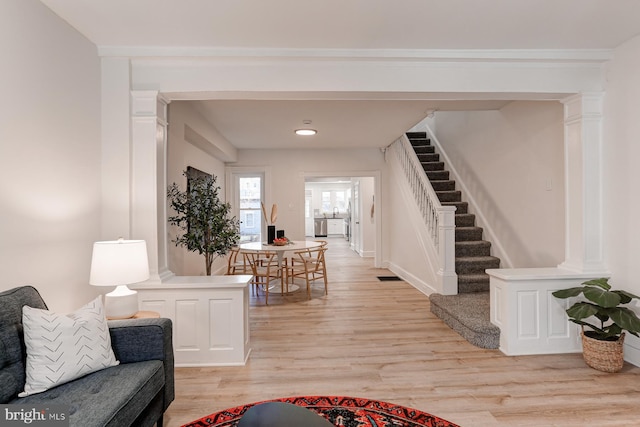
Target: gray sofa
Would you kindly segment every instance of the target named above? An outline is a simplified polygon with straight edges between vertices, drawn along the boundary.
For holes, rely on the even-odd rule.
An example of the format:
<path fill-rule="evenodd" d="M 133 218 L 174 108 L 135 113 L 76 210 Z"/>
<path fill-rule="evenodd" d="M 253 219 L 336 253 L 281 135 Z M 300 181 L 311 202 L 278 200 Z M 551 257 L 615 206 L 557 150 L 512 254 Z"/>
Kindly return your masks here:
<path fill-rule="evenodd" d="M 25 387 L 25 347 L 22 328 L 22 307 L 26 305 L 36 308 L 47 309 L 46 305 L 37 290 L 29 285 L 0 292 L 0 404 L 39 405 L 64 405 L 68 410 L 70 426 L 95 427 L 129 427 L 162 426 L 163 414 L 174 398 L 174 364 L 172 342 L 172 325 L 169 319 L 128 319 L 108 322 L 113 350 L 120 364 L 85 376 L 38 394 L 18 399 L 18 395 Z"/>

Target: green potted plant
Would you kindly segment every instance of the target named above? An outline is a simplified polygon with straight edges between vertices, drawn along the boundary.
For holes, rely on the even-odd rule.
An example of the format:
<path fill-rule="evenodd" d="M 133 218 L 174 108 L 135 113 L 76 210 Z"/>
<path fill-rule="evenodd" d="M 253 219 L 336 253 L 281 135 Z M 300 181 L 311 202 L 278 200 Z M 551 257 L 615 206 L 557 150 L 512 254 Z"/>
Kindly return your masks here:
<path fill-rule="evenodd" d="M 582 334 L 583 354 L 586 364 L 596 369 L 607 372 L 617 372 L 622 368 L 624 361 L 623 354 L 624 330 L 636 336 L 640 333 L 640 320 L 634 311 L 625 306 L 634 299 L 640 299 L 640 297 L 622 290 L 612 290 L 607 278 L 600 278 L 583 282 L 582 286 L 556 291 L 551 294 L 558 298 L 565 299 L 582 295 L 584 299 L 578 300 L 570 307 L 566 311 L 570 321 L 582 326 Z"/>
<path fill-rule="evenodd" d="M 226 255 L 239 241 L 239 221 L 234 217 L 230 217 L 231 208 L 229 204 L 221 201 L 218 194 L 221 187 L 215 185 L 216 181 L 216 176 L 202 173 L 195 173 L 193 169 L 183 172 L 188 182 L 186 191 L 181 191 L 176 182 L 169 186 L 167 193 L 171 208 L 175 211 L 175 215 L 169 217 L 167 222 L 182 229 L 183 233 L 177 236 L 174 241 L 176 245 L 185 247 L 190 251 L 195 251 L 205 256 L 206 275 L 211 275 L 211 267 L 214 259 L 218 256 Z"/>

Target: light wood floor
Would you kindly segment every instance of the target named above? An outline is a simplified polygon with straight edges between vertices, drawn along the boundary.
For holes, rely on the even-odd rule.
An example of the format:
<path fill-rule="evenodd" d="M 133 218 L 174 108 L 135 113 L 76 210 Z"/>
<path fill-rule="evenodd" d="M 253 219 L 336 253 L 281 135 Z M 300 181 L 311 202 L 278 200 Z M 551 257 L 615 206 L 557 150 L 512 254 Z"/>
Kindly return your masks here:
<path fill-rule="evenodd" d="M 165 426 L 175 427 L 222 409 L 261 400 L 300 395 L 338 395 L 371 398 L 413 407 L 467 427 L 476 426 L 640 426 L 640 368 L 626 364 L 622 372 L 615 374 L 601 373 L 585 366 L 581 354 L 507 357 L 497 350 L 480 349 L 469 344 L 430 313 L 428 298 L 404 282 L 380 282 L 376 276 L 392 274 L 387 270 L 374 268 L 372 259 L 362 259 L 350 250 L 343 239 L 330 239 L 327 260 L 329 271 L 329 296 L 324 296 L 320 282 L 308 302 L 303 292 L 284 298 L 270 294 L 270 306 L 265 306 L 263 296 L 253 301 L 250 314 L 253 353 L 245 367 L 176 368 L 176 398 L 165 416 Z"/>

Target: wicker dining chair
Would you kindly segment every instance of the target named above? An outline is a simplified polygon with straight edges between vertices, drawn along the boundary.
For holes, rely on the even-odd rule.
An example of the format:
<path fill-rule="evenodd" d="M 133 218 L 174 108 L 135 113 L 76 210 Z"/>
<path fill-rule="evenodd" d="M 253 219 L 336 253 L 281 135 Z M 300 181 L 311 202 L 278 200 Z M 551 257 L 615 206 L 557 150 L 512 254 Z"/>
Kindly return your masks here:
<path fill-rule="evenodd" d="M 275 252 L 263 251 L 259 252 L 243 252 L 244 255 L 250 266 L 253 276 L 250 282 L 257 294 L 260 289 L 263 289 L 265 293 L 265 304 L 268 305 L 269 292 L 270 284 L 275 280 L 280 280 L 281 292 L 282 294 L 283 278 L 281 269 L 278 263 L 277 255 Z"/>
<path fill-rule="evenodd" d="M 323 246 L 294 252 L 293 262 L 286 267 L 286 281 L 288 287 L 289 281 L 292 285 L 296 278 L 302 278 L 306 281 L 307 295 L 309 300 L 311 297 L 311 282 L 321 278 L 324 281 L 325 295 L 328 295 L 328 284 L 326 272 L 325 255 L 327 248 Z"/>
<path fill-rule="evenodd" d="M 285 268 L 288 267 L 292 266 L 297 262 L 299 262 L 299 257 L 295 255 L 295 252 L 294 255 L 286 257 L 285 258 L 284 260 Z M 321 247 L 326 249 L 328 244 L 328 240 L 314 240 L 314 242 L 319 243 Z"/>
<path fill-rule="evenodd" d="M 227 264 L 227 270 L 226 275 L 247 275 L 252 274 L 252 270 L 250 265 L 246 257 L 246 253 L 242 252 L 239 247 L 233 247 L 230 251 Z"/>

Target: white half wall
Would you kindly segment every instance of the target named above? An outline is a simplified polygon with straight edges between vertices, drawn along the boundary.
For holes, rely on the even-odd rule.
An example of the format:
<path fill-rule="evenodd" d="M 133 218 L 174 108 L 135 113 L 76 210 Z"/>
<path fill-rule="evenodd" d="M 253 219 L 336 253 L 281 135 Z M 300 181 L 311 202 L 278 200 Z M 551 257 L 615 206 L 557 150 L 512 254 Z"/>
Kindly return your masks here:
<path fill-rule="evenodd" d="M 2 54 L 2 78 L 0 84 L 3 101 L 0 107 L 0 193 L 2 201 L 0 227 L 0 291 L 29 283 L 39 290 L 51 310 L 70 312 L 103 292 L 88 285 L 92 245 L 100 236 L 100 64 L 96 47 L 38 1 L 0 1 L 0 50 Z"/>
<path fill-rule="evenodd" d="M 476 226 L 485 227 L 484 238 L 492 241 L 489 227 L 497 238 L 492 243 L 492 253 L 502 259 L 501 267 L 515 268 L 524 267 L 553 267 L 564 261 L 564 147 L 563 106 L 558 102 L 530 101 L 511 102 L 501 109 L 493 111 L 459 112 L 436 112 L 437 136 L 453 167 L 458 173 L 469 191 L 463 194 L 463 200 L 471 196 L 477 203 L 487 223 L 477 216 Z M 460 190 L 460 181 L 455 187 Z M 475 213 L 470 205 L 470 213 Z"/>

